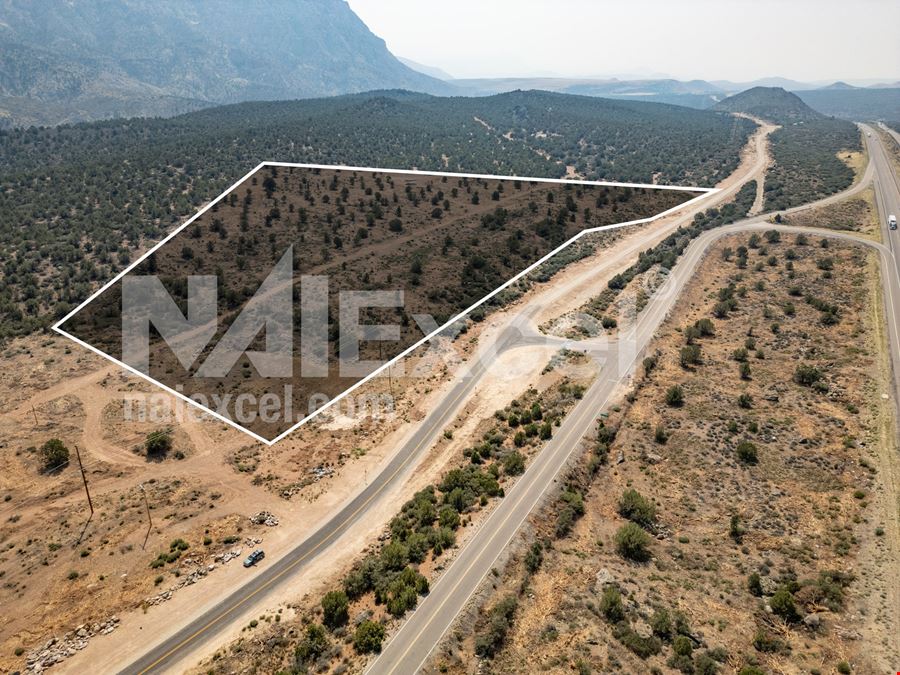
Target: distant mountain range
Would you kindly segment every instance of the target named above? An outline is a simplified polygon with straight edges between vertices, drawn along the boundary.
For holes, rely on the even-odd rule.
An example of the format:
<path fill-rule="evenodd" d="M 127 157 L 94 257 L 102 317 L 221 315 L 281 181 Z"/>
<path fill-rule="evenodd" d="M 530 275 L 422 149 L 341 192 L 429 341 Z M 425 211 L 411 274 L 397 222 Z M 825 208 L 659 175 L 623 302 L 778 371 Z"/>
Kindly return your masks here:
<path fill-rule="evenodd" d="M 497 78 L 493 79 L 456 79 L 448 81 L 464 94 L 478 96 L 495 94 L 519 89 L 524 90 L 536 89 L 562 93 L 628 100 L 666 103 L 702 109 L 706 108 L 728 95 L 725 91 L 701 80 L 685 82 L 672 79 L 640 80 L 557 78 Z"/>
<path fill-rule="evenodd" d="M 429 66 L 401 56 L 397 56 L 399 61 L 410 68 L 416 71 L 429 76 L 435 78 L 449 82 L 454 79 L 452 75 L 441 69 L 436 67 Z"/>
<path fill-rule="evenodd" d="M 873 87 L 858 87 L 842 82 L 822 86 L 775 77 L 749 82 L 659 79 L 621 80 L 617 79 L 563 78 L 522 78 L 452 79 L 447 82 L 458 88 L 462 94 L 476 96 L 490 95 L 518 89 L 525 90 L 533 89 L 617 99 L 672 104 L 701 109 L 710 108 L 731 95 L 759 87 L 776 88 L 797 93 L 800 98 L 818 111 L 828 115 L 854 119 L 897 118 L 900 114 L 900 82 Z"/>
<path fill-rule="evenodd" d="M 855 119 L 900 118 L 900 82 L 872 89 L 838 82 L 825 87 L 776 77 L 745 83 L 718 80 L 551 78 L 454 79 L 438 68 L 395 57 L 353 12 L 345 0 L 246 0 L 222 3 L 206 0 L 0 0 L 0 128 L 84 121 L 114 117 L 168 116 L 231 102 L 312 98 L 376 90 L 399 89 L 441 95 L 485 96 L 517 90 L 537 90 L 641 102 L 665 103 L 707 110 L 734 93 L 763 86 L 795 91 L 808 105 L 825 114 Z"/>
<path fill-rule="evenodd" d="M 387 88 L 402 88 L 431 93 L 451 93 L 454 87 L 406 66 L 389 52 L 383 40 L 371 33 L 344 0 L 246 0 L 223 3 L 176 0 L 4 0 L 0 5 L 0 117 L 13 124 L 54 123 L 118 116 L 166 115 L 216 104 L 252 100 L 309 98 Z"/>

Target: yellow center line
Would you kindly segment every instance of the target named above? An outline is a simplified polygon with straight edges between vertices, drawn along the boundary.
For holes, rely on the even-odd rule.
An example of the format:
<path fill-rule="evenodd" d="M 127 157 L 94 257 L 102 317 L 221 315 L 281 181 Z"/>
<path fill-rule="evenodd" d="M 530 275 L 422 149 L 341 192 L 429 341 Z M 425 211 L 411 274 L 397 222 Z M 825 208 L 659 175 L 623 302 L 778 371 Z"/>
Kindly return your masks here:
<path fill-rule="evenodd" d="M 449 590 L 443 601 L 431 612 L 429 617 L 421 628 L 416 634 L 414 639 L 395 661 L 395 665 L 388 672 L 393 673 L 409 652 L 417 643 L 418 638 L 424 633 L 434 620 L 440 613 L 444 606 L 467 576 L 473 567 L 478 563 L 479 559 L 477 555 L 475 559 L 471 562 L 456 582 Z M 521 494 L 514 506 L 510 507 L 510 511 L 496 527 L 497 530 L 501 529 L 517 511 L 517 509 L 529 493 L 523 487 Z M 558 439 L 561 446 L 564 447 L 570 440 L 570 438 L 573 434 L 580 435 L 577 431 L 581 425 L 573 421 L 572 425 L 563 438 Z M 539 471 L 538 477 L 549 468 L 553 468 L 553 465 L 548 458 L 547 463 L 537 471 Z M 476 587 L 480 584 L 486 573 L 476 582 Z M 510 540 L 518 531 L 518 526 L 510 536 Z M 486 527 L 490 524 L 487 520 L 481 527 Z M 474 540 L 474 536 L 467 545 L 468 547 Z M 500 550 L 501 553 L 506 548 L 506 544 Z M 556 469 L 557 473 L 561 466 Z M 590 408 L 585 408 L 585 410 L 590 410 Z M 499 556 L 499 551 L 495 558 Z M 540 491 L 543 495 L 544 490 Z M 522 484 L 520 482 L 515 485 Z"/>

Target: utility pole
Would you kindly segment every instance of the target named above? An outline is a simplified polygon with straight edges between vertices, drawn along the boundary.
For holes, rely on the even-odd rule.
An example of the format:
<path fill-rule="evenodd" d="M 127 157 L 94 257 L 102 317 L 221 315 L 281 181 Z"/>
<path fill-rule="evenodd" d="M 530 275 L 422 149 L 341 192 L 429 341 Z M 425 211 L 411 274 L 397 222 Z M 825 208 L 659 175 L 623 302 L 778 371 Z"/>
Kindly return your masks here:
<path fill-rule="evenodd" d="M 32 403 L 31 408 L 35 422 L 35 427 L 39 426 L 38 417 L 37 419 L 36 411 L 33 404 Z"/>
<path fill-rule="evenodd" d="M 393 392 L 392 379 L 392 363 L 388 365 L 389 384 L 390 394 L 392 401 L 393 401 L 394 396 Z"/>
<path fill-rule="evenodd" d="M 90 515 L 82 531 L 77 543 L 81 542 L 88 526 L 92 519 L 94 514 L 94 507 L 93 507 L 85 472 L 80 454 L 80 450 L 76 444 L 75 449 L 80 471 L 82 477 L 85 490 L 90 510 Z"/>
<path fill-rule="evenodd" d="M 146 492 L 143 483 L 141 483 L 140 488 L 145 504 L 148 521 L 148 529 L 145 535 L 144 541 L 142 545 L 142 550 L 144 550 L 150 534 L 152 529 L 152 517 L 150 512 L 149 503 L 147 499 Z"/>
<path fill-rule="evenodd" d="M 389 388 L 391 399 L 393 400 L 392 373 L 392 364 L 388 366 L 387 370 L 389 378 Z M 379 341 L 379 359 L 382 363 L 384 361 L 383 356 L 383 343 Z"/>

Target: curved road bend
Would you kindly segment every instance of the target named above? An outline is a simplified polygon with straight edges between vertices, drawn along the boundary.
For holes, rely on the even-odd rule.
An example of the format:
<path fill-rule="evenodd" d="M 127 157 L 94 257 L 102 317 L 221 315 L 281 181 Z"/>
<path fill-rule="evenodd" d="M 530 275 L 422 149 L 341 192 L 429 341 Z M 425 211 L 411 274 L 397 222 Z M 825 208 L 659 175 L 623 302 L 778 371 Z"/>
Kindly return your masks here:
<path fill-rule="evenodd" d="M 654 295 L 633 331 L 634 347 L 631 354 L 619 359 L 611 353 L 607 363 L 620 362 L 618 374 L 607 368 L 588 390 L 582 400 L 568 416 L 555 435 L 461 550 L 408 619 L 391 638 L 378 658 L 370 664 L 366 675 L 396 674 L 403 675 L 419 671 L 549 487 L 554 483 L 620 382 L 632 372 L 637 358 L 647 347 L 678 298 L 678 291 L 693 274 L 711 245 L 722 236 L 745 231 L 776 229 L 787 232 L 802 232 L 856 242 L 875 249 L 879 252 L 885 289 L 885 314 L 894 373 L 900 373 L 900 272 L 894 250 L 893 235 L 887 230 L 885 208 L 897 214 L 900 194 L 896 177 L 878 140 L 874 136 L 867 138 L 870 160 L 864 176 L 846 191 L 781 213 L 793 213 L 836 202 L 860 192 L 874 179 L 885 245 L 848 232 L 791 226 L 775 226 L 758 217 L 706 232 L 692 242 L 662 288 Z M 895 405 L 900 399 L 900 388 L 895 376 Z M 613 343 L 611 352 L 621 347 Z"/>

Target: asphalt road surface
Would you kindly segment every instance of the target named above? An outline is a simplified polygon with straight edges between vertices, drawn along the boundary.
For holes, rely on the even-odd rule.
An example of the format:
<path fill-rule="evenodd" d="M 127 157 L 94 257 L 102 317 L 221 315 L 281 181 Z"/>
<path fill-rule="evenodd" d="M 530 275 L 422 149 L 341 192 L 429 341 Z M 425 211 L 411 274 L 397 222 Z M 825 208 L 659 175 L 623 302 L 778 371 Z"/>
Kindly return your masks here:
<path fill-rule="evenodd" d="M 615 390 L 616 385 L 631 374 L 637 357 L 645 350 L 677 299 L 678 292 L 694 273 L 712 243 L 727 234 L 756 230 L 763 231 L 775 227 L 759 218 L 751 219 L 708 231 L 692 242 L 664 285 L 654 296 L 630 338 L 633 343 L 628 356 L 610 354 L 605 372 L 588 390 L 584 398 L 568 416 L 555 435 L 434 584 L 429 594 L 386 645 L 382 653 L 366 671 L 370 675 L 415 673 L 419 671 L 520 528 L 579 447 L 582 439 L 593 429 L 599 414 Z M 887 230 L 887 213 L 897 214 L 900 194 L 896 177 L 877 135 L 866 136 L 869 147 L 870 164 L 861 180 L 846 191 L 815 203 L 790 209 L 787 214 L 839 201 L 866 188 L 873 178 L 885 245 L 845 232 L 785 226 L 775 228 L 787 232 L 805 231 L 817 235 L 856 241 L 879 251 L 885 286 L 885 308 L 894 372 L 900 372 L 900 323 L 900 271 L 894 251 L 894 240 L 899 234 Z M 626 338 L 611 346 L 613 350 L 623 351 Z M 895 376 L 895 402 L 899 398 Z"/>

